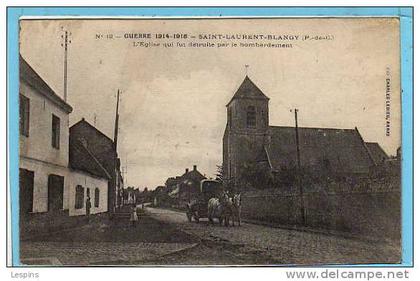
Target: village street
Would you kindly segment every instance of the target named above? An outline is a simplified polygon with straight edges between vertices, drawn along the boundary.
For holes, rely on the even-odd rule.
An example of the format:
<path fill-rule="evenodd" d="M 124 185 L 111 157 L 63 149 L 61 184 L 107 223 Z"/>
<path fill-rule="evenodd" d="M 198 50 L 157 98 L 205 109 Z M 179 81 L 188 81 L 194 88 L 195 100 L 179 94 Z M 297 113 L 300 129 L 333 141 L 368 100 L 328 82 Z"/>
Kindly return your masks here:
<path fill-rule="evenodd" d="M 372 242 L 351 238 L 346 238 L 335 235 L 270 227 L 266 226 L 244 223 L 239 227 L 225 227 L 217 225 L 208 225 L 207 220 L 203 219 L 200 223 L 188 222 L 184 213 L 165 209 L 147 208 L 152 217 L 163 222 L 174 224 L 182 231 L 200 238 L 205 244 L 218 243 L 223 243 L 226 250 L 234 248 L 243 255 L 259 253 L 260 259 L 273 264 L 328 264 L 342 263 L 346 264 L 357 263 L 394 263 L 399 262 L 400 248 L 394 244 L 383 242 Z M 193 253 L 197 260 L 191 262 L 201 264 L 200 256 L 205 260 L 205 254 Z M 193 248 L 188 251 L 184 251 L 184 259 L 191 255 Z M 170 260 L 169 262 L 177 263 L 183 259 L 178 255 L 177 260 Z M 218 264 L 216 259 L 213 263 Z"/>
<path fill-rule="evenodd" d="M 362 263 L 397 263 L 400 251 L 397 243 L 371 242 L 363 240 L 307 231 L 295 230 L 244 223 L 239 227 L 228 227 L 208 224 L 205 218 L 200 223 L 188 222 L 184 213 L 167 209 L 147 208 L 145 213 L 141 215 L 137 227 L 131 227 L 127 216 L 112 220 L 101 218 L 96 218 L 85 224 L 78 227 L 38 236 L 21 241 L 21 259 L 23 264 L 76 265 L 222 265 L 275 265 L 294 264 L 307 265 L 311 264 Z"/>

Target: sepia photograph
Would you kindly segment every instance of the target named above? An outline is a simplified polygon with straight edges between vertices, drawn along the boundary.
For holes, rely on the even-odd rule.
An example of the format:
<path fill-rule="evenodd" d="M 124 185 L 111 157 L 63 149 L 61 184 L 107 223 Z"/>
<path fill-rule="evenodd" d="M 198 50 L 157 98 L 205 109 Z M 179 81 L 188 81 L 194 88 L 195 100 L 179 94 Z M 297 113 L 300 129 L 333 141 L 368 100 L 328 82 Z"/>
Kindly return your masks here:
<path fill-rule="evenodd" d="M 21 265 L 37 266 L 301 266 L 379 264 L 400 264 L 402 259 L 401 164 L 401 76 L 400 17 L 205 17 L 174 18 L 120 17 L 98 18 L 68 17 L 64 18 L 22 17 L 19 21 L 19 255 Z"/>

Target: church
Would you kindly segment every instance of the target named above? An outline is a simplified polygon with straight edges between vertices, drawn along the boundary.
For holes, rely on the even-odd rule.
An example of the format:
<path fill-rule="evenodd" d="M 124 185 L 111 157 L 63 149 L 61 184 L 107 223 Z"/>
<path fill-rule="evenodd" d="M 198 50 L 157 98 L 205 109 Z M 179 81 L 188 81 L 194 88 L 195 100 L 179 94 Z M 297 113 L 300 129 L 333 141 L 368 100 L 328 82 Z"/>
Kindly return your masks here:
<path fill-rule="evenodd" d="M 227 105 L 227 122 L 223 138 L 223 167 L 227 179 L 236 184 L 242 169 L 246 163 L 263 164 L 273 173 L 279 172 L 283 169 L 292 169 L 298 165 L 296 131 L 298 135 L 301 169 L 310 169 L 315 172 L 327 171 L 331 174 L 344 177 L 365 177 L 369 175 L 370 169 L 378 164 L 363 139 L 357 128 L 351 129 L 312 128 L 298 127 L 300 128 L 281 126 L 269 126 L 269 98 L 246 76 L 242 83 Z"/>

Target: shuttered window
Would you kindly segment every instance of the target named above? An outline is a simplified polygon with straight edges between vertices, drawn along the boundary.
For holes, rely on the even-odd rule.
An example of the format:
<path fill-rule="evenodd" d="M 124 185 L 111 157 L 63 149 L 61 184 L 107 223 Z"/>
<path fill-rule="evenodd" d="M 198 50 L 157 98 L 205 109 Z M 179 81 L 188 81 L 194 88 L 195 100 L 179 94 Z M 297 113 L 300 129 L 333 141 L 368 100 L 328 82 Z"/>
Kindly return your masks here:
<path fill-rule="evenodd" d="M 60 147 L 60 118 L 52 114 L 52 146 L 57 149 L 61 148 Z"/>
<path fill-rule="evenodd" d="M 29 127 L 30 107 L 30 99 L 22 95 L 20 95 L 19 102 L 19 109 L 20 113 L 19 117 L 20 125 L 20 134 L 27 137 L 29 136 Z"/>
<path fill-rule="evenodd" d="M 247 111 L 247 127 L 250 128 L 255 128 L 256 126 L 256 110 L 254 106 L 248 106 Z"/>
<path fill-rule="evenodd" d="M 99 199 L 100 193 L 99 188 L 95 188 L 94 201 L 94 205 L 95 207 L 99 207 Z"/>
<path fill-rule="evenodd" d="M 77 185 L 76 187 L 75 200 L 75 209 L 81 209 L 83 208 L 84 198 L 84 189 L 81 185 Z"/>

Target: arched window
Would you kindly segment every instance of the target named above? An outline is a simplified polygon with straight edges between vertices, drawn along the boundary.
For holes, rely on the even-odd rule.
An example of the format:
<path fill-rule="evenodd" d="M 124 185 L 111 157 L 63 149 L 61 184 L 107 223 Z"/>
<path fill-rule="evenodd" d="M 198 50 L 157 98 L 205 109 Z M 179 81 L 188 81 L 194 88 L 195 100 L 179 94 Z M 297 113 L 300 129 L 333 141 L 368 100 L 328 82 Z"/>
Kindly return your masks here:
<path fill-rule="evenodd" d="M 82 209 L 84 204 L 84 189 L 81 185 L 77 185 L 76 187 L 75 200 L 75 209 Z"/>
<path fill-rule="evenodd" d="M 95 188 L 94 197 L 94 205 L 95 207 L 99 207 L 99 200 L 100 192 L 99 188 Z"/>
<path fill-rule="evenodd" d="M 255 106 L 248 106 L 247 111 L 247 127 L 250 128 L 255 128 L 256 126 L 256 111 Z"/>

